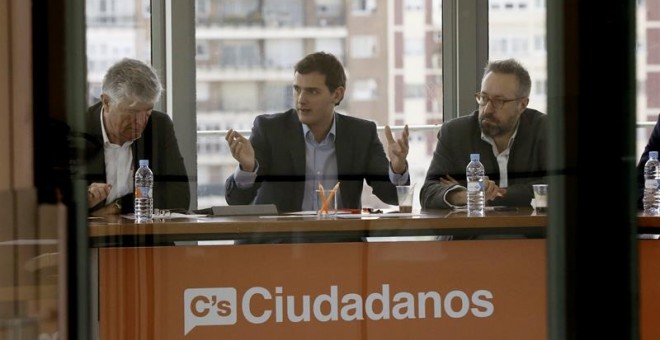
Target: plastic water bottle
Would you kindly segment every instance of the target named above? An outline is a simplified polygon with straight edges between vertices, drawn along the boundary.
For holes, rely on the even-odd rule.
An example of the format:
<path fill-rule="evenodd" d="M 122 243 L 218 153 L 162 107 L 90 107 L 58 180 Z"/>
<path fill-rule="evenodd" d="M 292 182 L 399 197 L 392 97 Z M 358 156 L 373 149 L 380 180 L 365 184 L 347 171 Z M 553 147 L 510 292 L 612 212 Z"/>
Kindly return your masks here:
<path fill-rule="evenodd" d="M 149 169 L 149 160 L 139 160 L 139 167 L 135 173 L 134 194 L 135 198 L 134 205 L 135 220 L 139 223 L 152 221 L 153 217 L 153 172 Z"/>
<path fill-rule="evenodd" d="M 480 161 L 480 154 L 470 154 L 470 163 L 466 166 L 467 188 L 467 206 L 468 216 L 484 216 L 485 200 L 485 191 L 484 182 L 485 170 L 483 165 Z"/>
<path fill-rule="evenodd" d="M 650 215 L 660 215 L 660 163 L 658 160 L 658 151 L 649 151 L 649 158 L 644 167 L 644 177 L 645 181 L 643 203 L 644 213 Z"/>

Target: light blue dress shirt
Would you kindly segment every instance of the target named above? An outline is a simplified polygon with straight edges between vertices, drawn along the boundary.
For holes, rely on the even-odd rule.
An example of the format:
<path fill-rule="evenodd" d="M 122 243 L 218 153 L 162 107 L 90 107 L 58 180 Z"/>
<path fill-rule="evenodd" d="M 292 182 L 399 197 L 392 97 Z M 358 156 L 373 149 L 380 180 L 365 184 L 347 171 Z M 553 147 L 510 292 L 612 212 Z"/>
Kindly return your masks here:
<path fill-rule="evenodd" d="M 321 183 L 325 191 L 330 191 L 336 184 L 338 179 L 337 160 L 335 147 L 336 127 L 334 118 L 333 123 L 330 130 L 324 139 L 320 142 L 316 142 L 313 134 L 307 124 L 302 124 L 306 150 L 305 189 L 303 197 L 302 210 L 306 211 L 311 210 L 317 210 L 314 206 L 314 202 L 316 198 L 316 191 Z M 341 189 L 334 195 L 337 199 L 337 208 L 341 208 Z"/>

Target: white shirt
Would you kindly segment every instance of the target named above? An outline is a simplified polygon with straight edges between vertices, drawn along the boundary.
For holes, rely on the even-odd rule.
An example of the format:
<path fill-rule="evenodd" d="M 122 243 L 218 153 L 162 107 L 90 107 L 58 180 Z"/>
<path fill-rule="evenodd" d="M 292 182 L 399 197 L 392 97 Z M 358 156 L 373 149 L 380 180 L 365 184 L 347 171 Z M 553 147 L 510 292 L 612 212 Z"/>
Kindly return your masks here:
<path fill-rule="evenodd" d="M 499 153 L 498 152 L 497 147 L 493 139 L 481 133 L 481 139 L 488 143 L 492 146 L 492 150 L 495 157 L 498 163 L 499 170 L 500 176 L 500 181 L 498 185 L 501 188 L 508 188 L 508 161 L 511 147 L 514 141 L 517 134 L 517 126 L 513 133 L 508 142 L 506 149 Z"/>
<path fill-rule="evenodd" d="M 102 107 L 100 116 L 102 132 L 104 143 L 104 152 L 106 176 L 106 183 L 111 184 L 112 188 L 106 200 L 106 205 L 112 203 L 117 199 L 133 191 L 133 158 L 131 146 L 134 141 L 129 141 L 120 146 L 109 141 L 104 124 L 103 117 L 103 109 Z"/>
<path fill-rule="evenodd" d="M 508 161 L 511 147 L 514 141 L 517 134 L 517 126 L 513 133 L 508 142 L 506 149 L 499 153 L 498 152 L 497 147 L 493 139 L 481 133 L 481 139 L 490 144 L 492 148 L 493 153 L 496 158 L 498 165 L 500 176 L 500 180 L 498 186 L 501 188 L 508 188 Z M 447 194 L 452 191 L 458 189 L 465 189 L 465 187 L 459 185 L 455 185 L 455 186 L 446 191 L 443 199 L 448 206 L 453 207 L 458 207 L 448 202 L 447 198 Z"/>

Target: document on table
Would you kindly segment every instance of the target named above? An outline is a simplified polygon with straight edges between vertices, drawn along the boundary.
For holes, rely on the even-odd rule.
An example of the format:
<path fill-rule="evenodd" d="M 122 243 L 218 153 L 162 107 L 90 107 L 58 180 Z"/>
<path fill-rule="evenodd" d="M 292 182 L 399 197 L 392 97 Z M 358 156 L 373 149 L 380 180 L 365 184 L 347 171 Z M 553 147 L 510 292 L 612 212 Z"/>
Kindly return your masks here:
<path fill-rule="evenodd" d="M 351 219 L 362 218 L 379 218 L 402 217 L 412 217 L 421 216 L 424 214 L 418 213 L 405 213 L 391 212 L 393 213 L 371 214 L 341 214 L 337 215 L 337 218 Z"/>
<path fill-rule="evenodd" d="M 154 214 L 153 219 L 158 220 L 170 219 L 183 218 L 195 218 L 208 217 L 208 215 L 204 214 L 194 214 L 172 213 L 167 213 L 169 214 L 155 215 Z M 134 220 L 135 218 L 134 214 L 124 214 L 126 215 L 121 215 L 121 217 L 128 219 Z"/>
<path fill-rule="evenodd" d="M 483 209 L 486 211 L 518 211 L 518 207 L 498 206 L 487 206 Z M 457 212 L 467 212 L 467 206 L 463 206 L 461 207 L 454 207 L 453 206 L 452 211 Z"/>

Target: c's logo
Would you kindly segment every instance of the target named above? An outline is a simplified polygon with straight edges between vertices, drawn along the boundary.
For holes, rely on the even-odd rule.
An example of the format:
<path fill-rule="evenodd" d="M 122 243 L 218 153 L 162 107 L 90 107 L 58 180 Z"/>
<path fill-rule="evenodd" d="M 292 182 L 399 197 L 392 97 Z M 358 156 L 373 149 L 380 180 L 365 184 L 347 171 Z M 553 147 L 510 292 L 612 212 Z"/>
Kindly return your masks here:
<path fill-rule="evenodd" d="M 184 293 L 185 327 L 184 334 L 188 334 L 195 326 L 210 325 L 230 325 L 236 323 L 236 313 L 235 309 L 236 303 L 236 292 L 235 288 L 201 288 L 199 289 L 186 289 Z"/>

